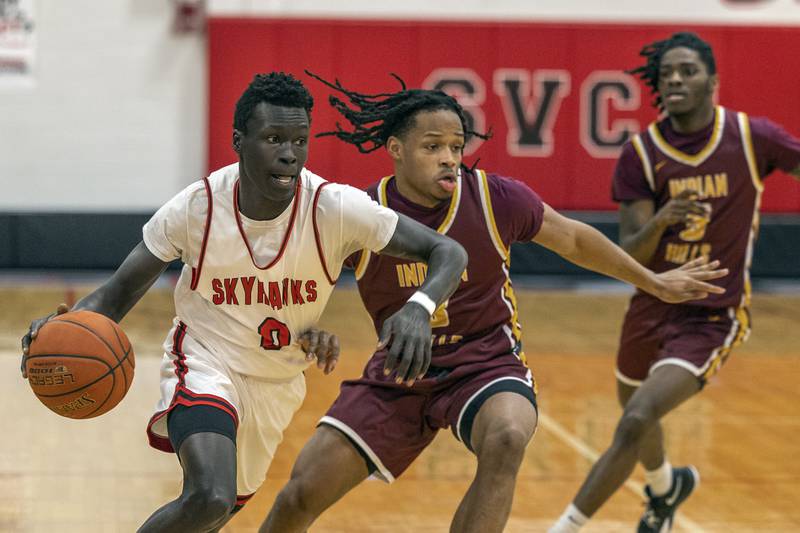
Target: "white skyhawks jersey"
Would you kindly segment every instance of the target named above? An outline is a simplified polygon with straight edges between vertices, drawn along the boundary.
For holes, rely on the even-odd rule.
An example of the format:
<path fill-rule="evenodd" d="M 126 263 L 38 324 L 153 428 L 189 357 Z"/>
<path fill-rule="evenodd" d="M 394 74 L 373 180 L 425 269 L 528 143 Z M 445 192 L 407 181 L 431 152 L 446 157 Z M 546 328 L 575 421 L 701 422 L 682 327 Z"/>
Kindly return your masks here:
<path fill-rule="evenodd" d="M 324 309 L 346 257 L 356 250 L 366 247 L 378 251 L 388 243 L 396 225 L 398 215 L 374 202 L 363 192 L 348 186 L 330 183 L 305 169 L 301 173 L 293 202 L 271 227 L 271 221 L 245 221 L 238 209 L 238 163 L 220 169 L 174 198 L 171 213 L 167 203 L 144 228 L 145 243 L 152 252 L 165 261 L 181 256 L 185 264 L 175 291 L 176 317 L 186 324 L 190 335 L 206 345 L 234 371 L 273 380 L 284 380 L 295 376 L 309 366 L 296 340 L 300 334 L 317 323 Z M 201 240 L 198 225 L 204 229 Z M 186 227 L 181 227 L 184 214 Z"/>

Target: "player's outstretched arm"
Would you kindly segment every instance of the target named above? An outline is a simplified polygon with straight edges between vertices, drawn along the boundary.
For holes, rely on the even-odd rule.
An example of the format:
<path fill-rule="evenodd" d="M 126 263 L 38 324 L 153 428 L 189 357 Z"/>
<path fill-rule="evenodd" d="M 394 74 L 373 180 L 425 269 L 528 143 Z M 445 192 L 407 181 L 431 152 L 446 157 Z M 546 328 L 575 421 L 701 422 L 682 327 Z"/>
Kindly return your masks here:
<path fill-rule="evenodd" d="M 379 339 L 379 348 L 390 347 L 383 373 L 388 375 L 395 371 L 397 383 L 406 382 L 409 386 L 424 375 L 430 363 L 431 353 L 431 337 L 430 318 L 435 308 L 448 299 L 458 286 L 461 276 L 467 265 L 467 253 L 460 244 L 399 213 L 398 222 L 392 238 L 380 253 L 402 258 L 426 262 L 428 266 L 427 275 L 417 294 L 397 312 L 384 322 Z"/>
<path fill-rule="evenodd" d="M 706 282 L 727 275 L 728 269 L 718 269 L 718 261 L 707 263 L 702 258 L 688 263 L 679 268 L 659 274 L 654 273 L 640 264 L 623 250 L 608 239 L 601 233 L 587 224 L 562 216 L 545 204 L 543 223 L 539 232 L 533 241 L 557 253 L 566 259 L 582 267 L 632 284 L 667 302 L 674 303 L 695 299 L 705 298 L 709 293 L 722 294 L 724 289 Z"/>
<path fill-rule="evenodd" d="M 97 312 L 119 322 L 139 300 L 158 278 L 168 265 L 152 254 L 141 241 L 129 254 L 121 265 L 107 282 L 75 304 L 73 310 L 83 309 Z M 22 339 L 22 346 L 23 356 L 21 369 L 25 378 L 24 361 L 28 354 L 30 343 L 35 338 L 40 328 L 51 318 L 56 315 L 65 313 L 68 309 L 66 305 L 60 304 L 55 312 L 45 317 L 34 320 L 31 324 L 28 331 Z"/>

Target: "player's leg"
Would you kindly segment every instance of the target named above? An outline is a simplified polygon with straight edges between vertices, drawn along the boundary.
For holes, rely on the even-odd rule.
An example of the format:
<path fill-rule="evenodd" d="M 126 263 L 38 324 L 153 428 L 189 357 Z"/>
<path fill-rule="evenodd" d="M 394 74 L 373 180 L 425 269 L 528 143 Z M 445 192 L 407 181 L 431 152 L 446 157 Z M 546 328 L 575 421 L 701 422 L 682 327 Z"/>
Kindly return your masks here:
<path fill-rule="evenodd" d="M 362 378 L 343 382 L 339 396 L 323 418 L 311 440 L 303 449 L 293 469 L 290 480 L 281 491 L 260 532 L 287 533 L 305 531 L 321 513 L 372 473 L 388 482 L 392 481 L 406 469 L 433 438 L 436 431 L 428 428 L 422 418 L 422 407 L 427 399 L 425 384 L 419 382 L 412 388 L 396 384 L 383 374 L 385 352 L 378 352 L 367 364 Z"/>
<path fill-rule="evenodd" d="M 529 398 L 517 392 L 507 391 L 491 395 L 479 409 L 471 429 L 470 444 L 478 459 L 477 471 L 474 479 L 458 508 L 451 526 L 451 532 L 501 532 L 508 519 L 513 498 L 517 474 L 527 446 L 535 431 L 537 423 L 537 412 L 532 401 L 532 390 Z"/>
<path fill-rule="evenodd" d="M 701 387 L 701 382 L 695 374 L 681 366 L 672 364 L 661 366 L 653 371 L 628 400 L 621 418 L 617 425 L 611 445 L 594 465 L 573 501 L 572 505 L 584 517 L 590 517 L 609 499 L 631 474 L 637 461 L 641 447 L 658 422 L 662 417 L 698 392 Z M 550 531 L 576 531 L 581 524 L 576 523 L 570 527 L 569 509 Z"/>
<path fill-rule="evenodd" d="M 236 429 L 233 419 L 226 413 L 214 407 L 199 405 L 190 407 L 178 406 L 170 412 L 168 423 L 170 441 L 177 452 L 183 471 L 183 488 L 179 497 L 160 508 L 141 526 L 139 532 L 184 531 L 213 531 L 221 527 L 229 518 L 236 504 Z"/>
<path fill-rule="evenodd" d="M 652 428 L 642 440 L 639 451 L 638 460 L 645 469 L 645 476 L 647 484 L 655 495 L 659 496 L 668 492 L 671 486 L 673 474 L 672 467 L 666 456 L 664 446 L 663 431 L 660 421 L 654 423 Z M 618 380 L 617 385 L 618 397 L 620 404 L 624 409 L 629 400 L 638 388 Z"/>
<path fill-rule="evenodd" d="M 341 431 L 322 423 L 302 450 L 292 470 L 290 479 L 277 496 L 272 508 L 259 531 L 263 533 L 273 532 L 288 533 L 305 531 L 320 514 L 362 481 L 367 478 L 370 473 L 367 462 L 358 450 Z"/>
<path fill-rule="evenodd" d="M 643 437 L 639 452 L 639 461 L 647 471 L 653 471 L 660 467 L 665 461 L 665 453 L 663 441 L 663 432 L 660 421 L 654 423 L 651 430 Z M 638 388 L 619 381 L 617 383 L 617 394 L 620 405 L 624 409 L 631 398 Z"/>

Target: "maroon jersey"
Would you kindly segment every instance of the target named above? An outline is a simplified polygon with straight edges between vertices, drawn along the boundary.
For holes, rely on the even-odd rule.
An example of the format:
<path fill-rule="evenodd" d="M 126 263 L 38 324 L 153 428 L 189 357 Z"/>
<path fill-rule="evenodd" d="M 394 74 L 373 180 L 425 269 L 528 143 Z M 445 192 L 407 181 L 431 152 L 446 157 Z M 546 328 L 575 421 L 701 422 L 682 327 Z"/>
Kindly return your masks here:
<path fill-rule="evenodd" d="M 725 288 L 725 293 L 688 303 L 692 305 L 715 307 L 738 306 L 750 302 L 749 268 L 759 221 L 759 209 L 764 177 L 776 168 L 791 172 L 800 165 L 800 142 L 773 123 L 763 118 L 749 119 L 746 114 L 717 106 L 713 123 L 703 130 L 687 135 L 674 132 L 668 117 L 649 125 L 647 131 L 635 136 L 625 146 L 614 174 L 613 199 L 618 202 L 652 198 L 657 210 L 685 189 L 693 190 L 708 210 L 708 215 L 694 217 L 690 222 L 673 225 L 664 232 L 654 255 L 648 266 L 656 272 L 669 270 L 700 256 L 719 261 L 731 271 L 729 275 L 713 282 Z"/>
<path fill-rule="evenodd" d="M 509 275 L 511 243 L 519 241 L 530 241 L 540 229 L 544 208 L 541 199 L 522 182 L 477 170 L 459 175 L 456 189 L 451 199 L 432 209 L 412 203 L 399 193 L 393 177 L 386 177 L 367 189 L 368 194 L 380 203 L 458 241 L 467 250 L 469 261 L 458 288 L 448 301 L 439 307 L 431 318 L 433 336 L 433 364 L 443 368 L 491 358 L 518 348 L 521 336 L 516 300 Z M 348 261 L 355 268 L 359 291 L 378 333 L 384 320 L 400 309 L 425 280 L 427 264 L 362 251 Z M 454 354 L 460 342 L 483 337 L 481 353 Z"/>

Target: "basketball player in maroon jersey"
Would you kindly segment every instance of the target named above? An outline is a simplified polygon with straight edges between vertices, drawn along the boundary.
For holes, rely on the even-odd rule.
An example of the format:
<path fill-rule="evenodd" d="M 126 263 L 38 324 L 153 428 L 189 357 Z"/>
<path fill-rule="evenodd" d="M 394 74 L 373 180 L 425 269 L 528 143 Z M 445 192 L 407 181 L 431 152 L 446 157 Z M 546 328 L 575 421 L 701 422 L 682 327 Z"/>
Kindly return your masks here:
<path fill-rule="evenodd" d="M 634 70 L 653 90 L 658 108 L 666 112 L 666 117 L 650 125 L 647 131 L 633 137 L 624 147 L 614 175 L 613 198 L 620 203 L 620 239 L 623 248 L 644 265 L 659 273 L 700 257 L 717 260 L 731 271 L 720 283 L 727 291 L 680 305 L 669 305 L 639 291 L 633 296 L 623 326 L 617 360 L 618 395 L 624 410 L 610 447 L 596 463 L 571 504 L 550 532 L 576 532 L 629 477 L 638 459 L 646 469 L 648 506 L 637 527 L 640 532 L 669 531 L 677 506 L 688 497 L 700 481 L 695 467 L 672 468 L 665 456 L 660 418 L 700 391 L 709 378 L 716 373 L 734 348 L 748 337 L 750 288 L 748 272 L 758 225 L 763 178 L 777 168 L 800 178 L 800 142 L 773 122 L 715 105 L 713 99 L 718 80 L 712 48 L 695 34 L 683 32 L 643 47 L 646 64 Z"/>
<path fill-rule="evenodd" d="M 385 368 L 393 359 L 380 347 L 367 364 L 361 379 L 344 382 L 339 396 L 300 455 L 288 483 L 281 492 L 260 531 L 286 533 L 306 530 L 318 515 L 371 474 L 391 482 L 403 472 L 443 428 L 450 427 L 456 438 L 478 457 L 477 475 L 453 518 L 452 531 L 500 532 L 508 520 L 518 468 L 537 424 L 535 386 L 521 347 L 516 300 L 509 275 L 511 243 L 535 241 L 583 266 L 630 282 L 669 301 L 681 301 L 720 292 L 718 288 L 702 281 L 726 275 L 714 263 L 701 266 L 699 262 L 659 275 L 653 274 L 589 226 L 560 216 L 522 182 L 462 166 L 462 150 L 471 134 L 457 100 L 439 91 L 401 89 L 399 93 L 370 96 L 348 91 L 338 84 L 327 84 L 347 97 L 350 105 L 332 97 L 331 102 L 350 122 L 355 130 L 330 133 L 366 152 L 385 147 L 394 162 L 394 174 L 367 189 L 372 198 L 462 243 L 469 255 L 469 264 L 454 295 L 438 308 L 430 307 L 433 351 L 431 367 L 421 370 L 416 383 L 387 378 Z M 392 258 L 363 251 L 351 257 L 361 296 L 378 332 L 382 323 L 425 278 L 425 263 Z"/>

